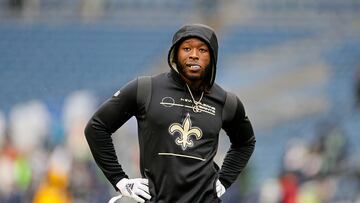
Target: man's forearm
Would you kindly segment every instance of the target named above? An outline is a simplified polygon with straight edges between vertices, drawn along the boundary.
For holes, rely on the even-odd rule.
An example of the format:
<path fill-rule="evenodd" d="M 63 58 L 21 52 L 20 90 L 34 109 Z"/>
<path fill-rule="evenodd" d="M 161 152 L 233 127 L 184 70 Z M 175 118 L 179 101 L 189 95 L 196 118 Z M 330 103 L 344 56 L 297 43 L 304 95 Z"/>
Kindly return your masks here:
<path fill-rule="evenodd" d="M 240 174 L 247 164 L 255 148 L 255 137 L 252 137 L 246 144 L 240 147 L 235 147 L 232 145 L 225 156 L 223 164 L 219 173 L 219 179 L 223 185 L 227 188 L 236 180 L 239 174 Z"/>
<path fill-rule="evenodd" d="M 111 134 L 96 118 L 92 118 L 87 125 L 85 129 L 85 135 L 92 154 L 97 164 L 104 174 L 114 187 L 116 189 L 117 189 L 116 185 L 120 179 L 128 177 L 122 169 L 121 165 L 118 162 L 115 149 L 112 141 Z"/>

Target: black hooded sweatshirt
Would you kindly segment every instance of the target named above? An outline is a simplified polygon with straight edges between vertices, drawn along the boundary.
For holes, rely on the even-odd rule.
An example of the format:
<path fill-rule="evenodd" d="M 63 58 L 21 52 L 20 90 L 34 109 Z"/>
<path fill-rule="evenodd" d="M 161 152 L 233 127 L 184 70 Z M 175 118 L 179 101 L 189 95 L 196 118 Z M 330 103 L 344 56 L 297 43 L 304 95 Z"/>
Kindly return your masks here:
<path fill-rule="evenodd" d="M 255 145 L 255 138 L 251 124 L 245 113 L 244 107 L 237 97 L 231 118 L 227 118 L 224 114 L 224 106 L 228 93 L 215 83 L 216 66 L 218 46 L 216 35 L 212 29 L 203 25 L 196 24 L 183 26 L 175 33 L 168 57 L 168 62 L 171 68 L 170 72 L 151 76 L 151 98 L 147 106 L 138 97 L 138 79 L 133 80 L 123 87 L 100 107 L 87 124 L 85 134 L 92 153 L 96 162 L 115 189 L 119 180 L 128 177 L 118 162 L 111 136 L 121 126 L 132 116 L 136 117 L 138 124 L 138 135 L 140 151 L 140 170 L 143 177 L 149 179 L 149 186 L 152 199 L 146 202 L 167 203 L 209 203 L 222 201 L 216 196 L 215 185 L 217 178 L 227 189 L 234 182 L 245 166 L 253 152 Z M 184 40 L 193 37 L 199 38 L 207 44 L 211 51 L 212 62 L 207 72 L 205 79 L 207 90 L 202 99 L 199 108 L 194 108 L 194 103 L 190 94 L 176 67 L 173 59 L 176 47 Z M 230 140 L 231 144 L 220 170 L 213 160 L 217 150 L 220 129 L 224 129 Z M 193 92 L 196 102 L 201 98 L 201 92 Z"/>

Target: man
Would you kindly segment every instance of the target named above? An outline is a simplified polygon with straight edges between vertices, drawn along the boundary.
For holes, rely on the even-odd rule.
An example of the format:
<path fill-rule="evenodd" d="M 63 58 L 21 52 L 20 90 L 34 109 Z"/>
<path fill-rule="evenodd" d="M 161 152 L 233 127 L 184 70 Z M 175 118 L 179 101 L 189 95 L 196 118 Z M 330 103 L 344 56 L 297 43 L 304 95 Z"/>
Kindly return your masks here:
<path fill-rule="evenodd" d="M 244 107 L 237 97 L 225 91 L 214 82 L 215 78 L 218 47 L 217 38 L 212 28 L 204 25 L 195 24 L 182 26 L 174 35 L 173 42 L 168 55 L 168 62 L 171 68 L 170 72 L 152 76 L 149 81 L 144 83 L 144 78 L 131 81 L 104 103 L 90 120 L 85 130 L 85 134 L 92 153 L 98 165 L 112 184 L 123 196 L 127 196 L 139 202 L 174 203 L 211 203 L 220 202 L 220 197 L 225 191 L 236 179 L 247 163 L 254 149 L 255 139 L 251 124 L 245 114 Z M 118 162 L 112 141 L 111 135 L 132 116 L 137 117 L 138 127 L 138 135 L 140 150 L 140 169 L 142 178 L 132 179 L 127 176 Z M 229 137 L 231 144 L 220 170 L 213 160 L 217 151 L 219 132 L 222 127 Z"/>

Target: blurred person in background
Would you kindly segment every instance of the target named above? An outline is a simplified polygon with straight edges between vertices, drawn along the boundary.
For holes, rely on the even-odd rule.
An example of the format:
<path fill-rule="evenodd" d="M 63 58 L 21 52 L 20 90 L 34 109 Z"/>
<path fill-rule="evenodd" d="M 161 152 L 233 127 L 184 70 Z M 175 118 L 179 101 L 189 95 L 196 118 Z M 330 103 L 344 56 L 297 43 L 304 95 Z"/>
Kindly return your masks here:
<path fill-rule="evenodd" d="M 116 190 L 121 191 L 119 197 L 126 196 L 140 202 L 159 202 L 186 203 L 221 202 L 220 198 L 236 179 L 245 167 L 253 152 L 255 145 L 255 139 L 251 123 L 245 113 L 244 107 L 240 100 L 233 94 L 222 89 L 215 81 L 218 46 L 217 38 L 213 29 L 207 26 L 198 24 L 184 25 L 174 34 L 172 44 L 168 56 L 168 62 L 171 68 L 169 72 L 149 77 L 141 77 L 130 82 L 117 92 L 98 109 L 88 123 L 85 132 L 87 140 L 95 161 Z M 111 135 L 133 116 L 137 117 L 138 127 L 138 136 L 140 148 L 140 169 L 142 178 L 129 178 L 118 162 Z M 231 144 L 220 170 L 213 159 L 217 151 L 220 128 L 224 129 L 229 137 Z"/>
<path fill-rule="evenodd" d="M 359 67 L 356 73 L 355 80 L 355 104 L 357 108 L 360 108 L 360 69 Z"/>
<path fill-rule="evenodd" d="M 353 184 L 346 178 L 352 176 L 349 165 L 348 152 L 349 148 L 346 134 L 339 122 L 333 121 L 323 121 L 318 124 L 315 129 L 316 136 L 308 143 L 301 139 L 296 139 L 290 140 L 284 155 L 282 162 L 282 169 L 278 181 L 280 184 L 280 203 L 309 203 L 332 202 L 336 199 L 345 199 L 352 195 L 349 188 L 344 189 L 343 183 L 346 182 L 345 186 Z M 346 193 L 340 192 L 346 189 Z M 358 190 L 355 188 L 351 188 L 351 190 Z M 350 180 L 355 178 L 351 177 Z"/>
<path fill-rule="evenodd" d="M 49 202 L 56 203 L 68 203 L 72 202 L 71 194 L 68 190 L 69 178 L 71 166 L 71 161 L 72 163 L 71 157 L 63 147 L 57 147 L 51 155 L 45 177 L 43 179 L 33 198 L 33 203 L 45 203 Z"/>

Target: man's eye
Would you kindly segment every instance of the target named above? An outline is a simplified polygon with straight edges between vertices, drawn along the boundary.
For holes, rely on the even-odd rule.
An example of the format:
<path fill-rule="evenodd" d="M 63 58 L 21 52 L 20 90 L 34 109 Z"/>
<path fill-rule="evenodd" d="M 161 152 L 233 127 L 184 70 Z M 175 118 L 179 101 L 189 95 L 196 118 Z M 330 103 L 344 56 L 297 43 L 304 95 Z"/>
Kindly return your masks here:
<path fill-rule="evenodd" d="M 205 49 L 202 48 L 198 50 L 203 53 L 207 52 L 207 49 Z"/>
<path fill-rule="evenodd" d="M 188 48 L 184 48 L 184 51 L 190 51 L 192 49 Z"/>

